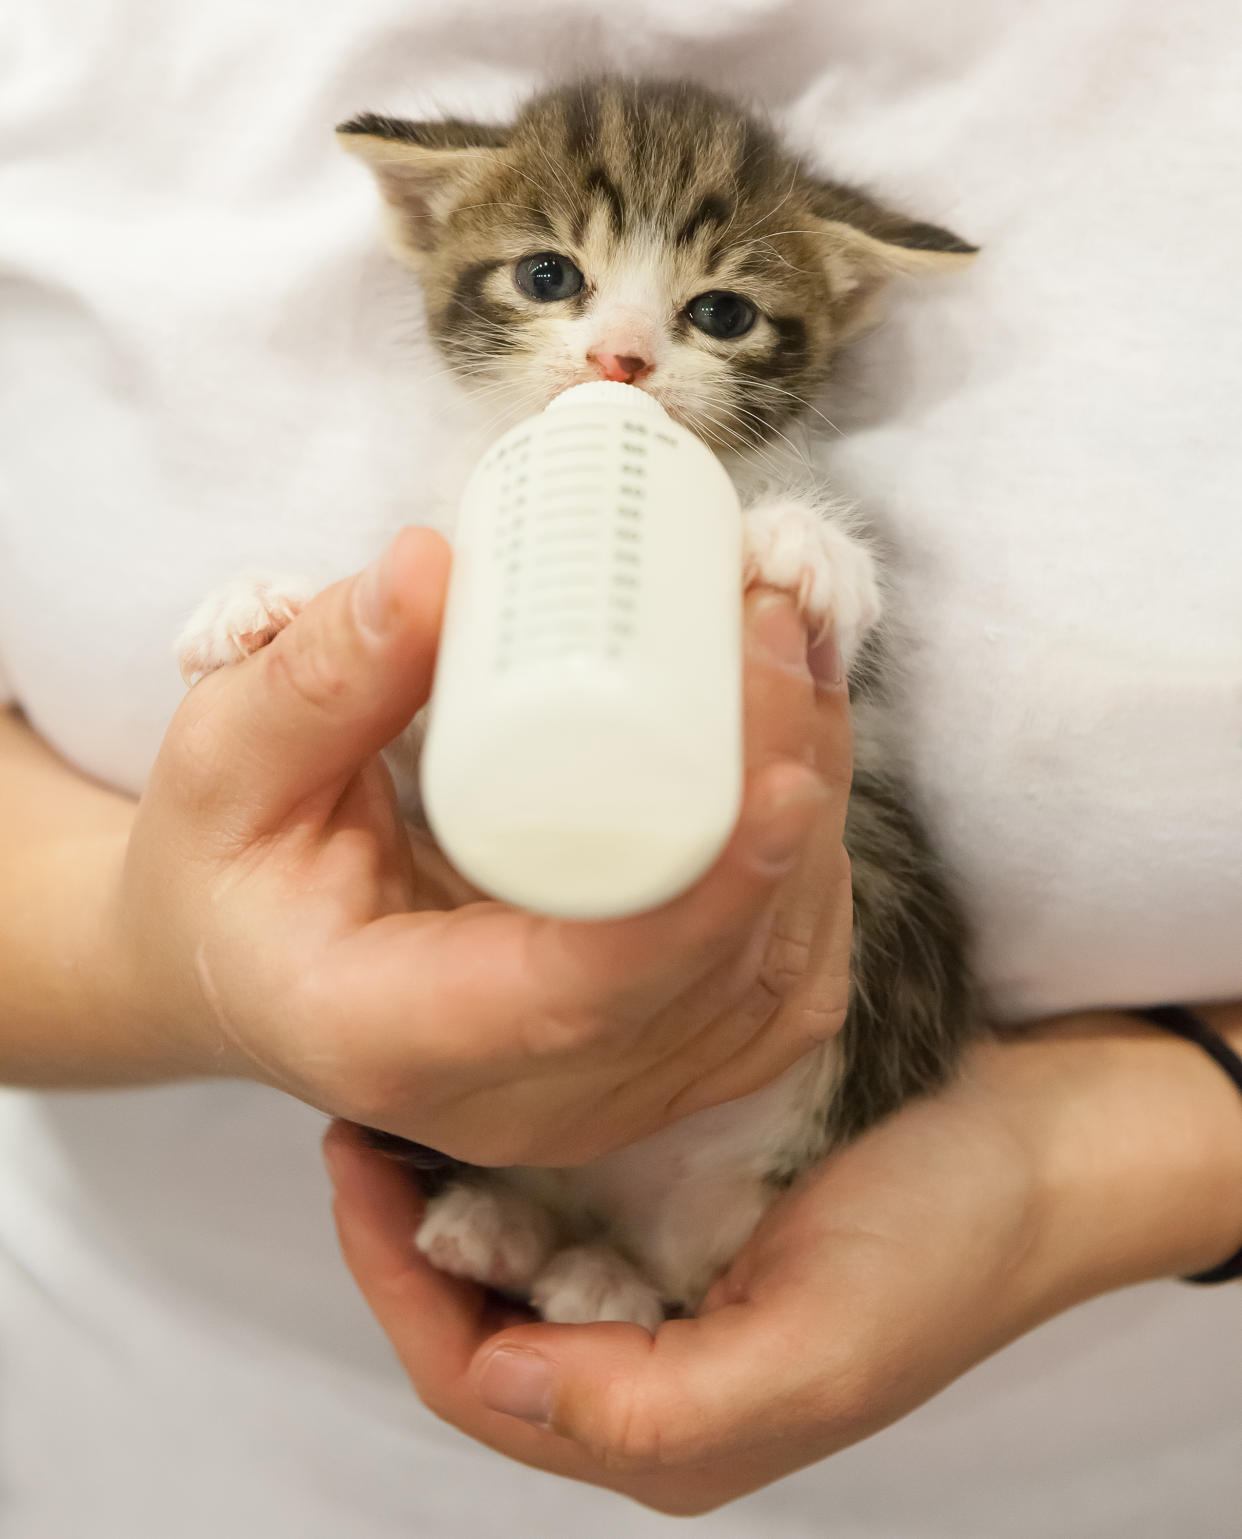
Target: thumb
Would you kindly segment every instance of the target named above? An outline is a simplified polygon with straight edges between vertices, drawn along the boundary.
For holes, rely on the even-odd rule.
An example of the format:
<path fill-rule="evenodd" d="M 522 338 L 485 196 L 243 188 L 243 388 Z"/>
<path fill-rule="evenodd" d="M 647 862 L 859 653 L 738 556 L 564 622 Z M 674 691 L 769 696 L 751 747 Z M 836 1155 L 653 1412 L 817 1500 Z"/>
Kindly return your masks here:
<path fill-rule="evenodd" d="M 571 1328 L 537 1324 L 514 1327 L 493 1338 L 477 1353 L 470 1376 L 477 1397 L 486 1407 L 543 1427 L 579 1445 L 596 1460 L 615 1472 L 646 1473 L 744 1452 L 773 1434 L 769 1422 L 782 1418 L 781 1402 L 808 1370 L 803 1359 L 791 1364 L 788 1343 L 759 1312 L 742 1308 L 664 1324 L 654 1339 L 636 1325 L 601 1324 Z"/>
<path fill-rule="evenodd" d="M 321 792 L 335 799 L 344 783 L 404 729 L 429 696 L 450 560 L 447 542 L 429 529 L 405 528 L 371 567 L 322 591 L 270 645 L 240 665 L 204 678 L 187 699 L 185 710 L 210 712 L 210 730 L 192 733 L 196 750 L 208 743 L 207 763 L 195 764 L 195 778 L 211 802 L 225 802 L 252 835 L 278 827 L 295 807 Z"/>

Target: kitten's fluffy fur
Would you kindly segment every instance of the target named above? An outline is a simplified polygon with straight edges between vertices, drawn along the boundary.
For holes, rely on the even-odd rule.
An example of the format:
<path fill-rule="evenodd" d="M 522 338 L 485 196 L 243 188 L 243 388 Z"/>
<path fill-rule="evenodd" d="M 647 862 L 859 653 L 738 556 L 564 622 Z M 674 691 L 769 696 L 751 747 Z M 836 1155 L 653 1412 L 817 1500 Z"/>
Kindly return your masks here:
<path fill-rule="evenodd" d="M 887 279 L 960 265 L 974 249 L 943 229 L 890 212 L 859 191 L 816 174 L 786 151 L 766 124 L 728 100 L 694 86 L 604 80 L 547 92 L 528 103 L 510 127 L 455 121 L 417 123 L 366 114 L 339 129 L 342 145 L 369 163 L 383 195 L 392 249 L 422 280 L 431 337 L 460 378 L 513 402 L 515 419 L 615 362 L 717 450 L 744 495 L 748 576 L 791 590 L 814 630 L 832 628 L 851 674 L 857 763 L 846 829 L 855 903 L 851 1004 L 844 1031 L 759 1093 L 694 1116 L 636 1145 L 579 1169 L 478 1171 L 380 1134 L 418 1170 L 432 1197 L 417 1243 L 441 1267 L 529 1297 L 549 1320 L 633 1319 L 654 1328 L 667 1305 L 693 1310 L 779 1189 L 830 1148 L 946 1078 L 974 1021 L 960 923 L 911 809 L 883 729 L 886 709 L 874 645 L 863 644 L 880 611 L 873 557 L 856 523 L 786 448 L 783 430 L 827 379 L 836 350 L 868 324 Z M 246 578 L 202 606 L 181 640 L 183 671 L 193 677 L 262 646 L 300 605 L 297 583 Z M 514 266 L 540 251 L 567 255 L 585 279 L 579 292 L 549 303 L 520 291 Z M 688 316 L 692 299 L 721 291 L 743 295 L 758 311 L 753 327 L 730 341 L 703 334 Z"/>

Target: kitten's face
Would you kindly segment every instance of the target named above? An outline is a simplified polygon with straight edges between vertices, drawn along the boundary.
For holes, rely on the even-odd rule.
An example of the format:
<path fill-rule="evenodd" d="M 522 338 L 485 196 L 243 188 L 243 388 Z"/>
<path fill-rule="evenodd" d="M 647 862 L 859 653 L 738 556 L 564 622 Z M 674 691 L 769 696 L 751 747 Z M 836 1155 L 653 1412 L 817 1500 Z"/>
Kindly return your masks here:
<path fill-rule="evenodd" d="M 974 250 L 945 231 L 889 213 L 852 189 L 815 178 L 780 148 L 771 131 L 731 103 L 695 87 L 606 80 L 537 96 L 509 129 L 461 123 L 422 124 L 365 116 L 341 128 L 342 143 L 371 162 L 389 207 L 393 248 L 423 279 L 431 332 L 451 365 L 489 408 L 511 407 L 514 418 L 536 410 L 568 386 L 600 378 L 624 379 L 651 393 L 673 416 L 719 447 L 745 447 L 775 432 L 825 380 L 835 348 L 860 328 L 877 290 L 892 273 L 960 263 Z"/>

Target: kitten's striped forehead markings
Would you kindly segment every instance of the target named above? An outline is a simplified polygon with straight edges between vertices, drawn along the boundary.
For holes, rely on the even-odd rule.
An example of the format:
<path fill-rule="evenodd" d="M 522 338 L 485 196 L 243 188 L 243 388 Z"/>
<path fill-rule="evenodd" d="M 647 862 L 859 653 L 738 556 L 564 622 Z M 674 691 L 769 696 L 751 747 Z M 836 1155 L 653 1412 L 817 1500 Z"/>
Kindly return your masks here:
<path fill-rule="evenodd" d="M 371 165 L 385 198 L 391 247 L 422 279 L 432 333 L 461 375 L 510 383 L 525 408 L 598 373 L 588 355 L 595 351 L 636 352 L 656 365 L 641 384 L 683 421 L 712 437 L 716 428 L 746 442 L 772 437 L 825 381 L 835 348 L 869 322 L 878 290 L 894 274 L 944 268 L 968 260 L 974 249 L 942 229 L 895 215 L 855 189 L 819 177 L 786 151 L 766 125 L 733 104 L 693 86 L 606 80 L 537 96 L 508 127 L 460 122 L 416 123 L 365 115 L 342 127 L 341 143 Z M 580 295 L 544 304 L 519 292 L 512 278 L 517 260 L 544 250 L 567 255 L 585 276 Z M 729 342 L 707 337 L 690 323 L 684 307 L 704 291 L 741 293 L 760 313 L 753 330 Z M 600 347 L 626 338 L 647 346 Z"/>

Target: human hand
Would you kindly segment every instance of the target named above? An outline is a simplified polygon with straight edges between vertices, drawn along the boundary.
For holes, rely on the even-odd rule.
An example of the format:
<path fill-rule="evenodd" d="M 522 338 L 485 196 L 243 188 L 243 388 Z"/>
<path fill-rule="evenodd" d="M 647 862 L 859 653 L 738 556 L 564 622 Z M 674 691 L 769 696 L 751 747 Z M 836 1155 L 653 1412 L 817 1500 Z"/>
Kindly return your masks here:
<path fill-rule="evenodd" d="M 322 1108 L 481 1163 L 566 1163 L 584 1160 L 643 1135 L 696 1108 L 761 1086 L 842 1023 L 846 999 L 851 898 L 841 836 L 850 770 L 847 702 L 841 689 L 816 689 L 793 604 L 773 594 L 750 594 L 746 614 L 746 790 L 738 827 L 715 867 L 690 893 L 654 912 L 613 923 L 567 924 L 481 900 L 452 908 L 433 853 L 410 849 L 379 751 L 404 728 L 428 696 L 448 564 L 447 546 L 429 531 L 405 530 L 375 569 L 324 591 L 266 649 L 197 683 L 172 722 L 134 822 L 113 919 L 125 1006 L 153 1024 L 181 1072 L 256 1077 Z"/>
<path fill-rule="evenodd" d="M 422 1203 L 405 1173 L 361 1146 L 354 1130 L 337 1123 L 325 1142 L 344 1257 L 422 1399 L 437 1414 L 499 1452 L 546 1470 L 601 1485 L 673 1514 L 699 1514 L 866 1437 L 920 1405 L 970 1367 L 1044 1319 L 1092 1295 L 1145 1279 L 1193 1272 L 1221 1261 L 1242 1239 L 1242 1117 L 1234 1088 L 1200 1050 L 1118 1016 L 1059 1021 L 1019 1039 L 978 1043 L 959 1080 L 935 1098 L 912 1104 L 811 1173 L 780 1200 L 709 1295 L 699 1318 L 667 1321 L 653 1338 L 636 1325 L 540 1325 L 475 1286 L 436 1272 L 412 1246 Z M 1227 1018 L 1242 1045 L 1242 1009 Z"/>

